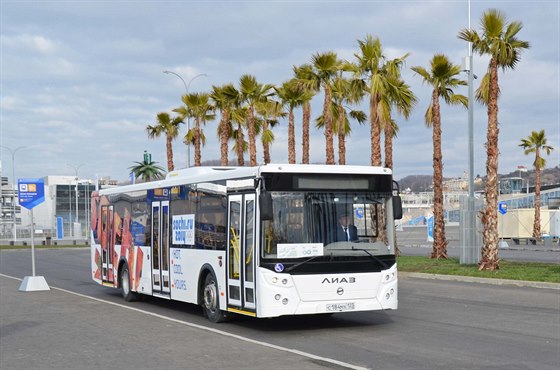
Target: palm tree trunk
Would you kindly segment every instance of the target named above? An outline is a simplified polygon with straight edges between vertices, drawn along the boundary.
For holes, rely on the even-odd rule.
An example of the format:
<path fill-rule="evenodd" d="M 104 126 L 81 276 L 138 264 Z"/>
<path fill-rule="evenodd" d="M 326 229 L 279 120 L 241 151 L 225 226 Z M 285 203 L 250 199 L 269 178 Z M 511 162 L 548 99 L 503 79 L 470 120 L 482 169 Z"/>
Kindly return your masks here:
<path fill-rule="evenodd" d="M 249 109 L 249 128 L 248 132 L 249 136 L 249 145 L 250 161 L 250 165 L 253 166 L 257 166 L 256 145 L 255 122 L 254 110 L 254 106 L 250 106 Z"/>
<path fill-rule="evenodd" d="M 196 117 L 195 122 L 195 154 L 194 160 L 195 162 L 195 166 L 200 166 L 201 164 L 201 145 L 200 124 L 200 117 Z"/>
<path fill-rule="evenodd" d="M 384 130 L 385 144 L 385 167 L 392 169 L 393 168 L 392 151 L 392 146 L 393 130 L 392 125 L 386 125 Z M 400 251 L 398 247 L 397 239 L 397 235 L 395 231 L 394 236 L 395 255 L 398 256 L 400 255 Z M 385 229 L 385 224 L 383 224 L 383 228 L 381 231 L 381 235 L 383 240 L 387 240 Z M 384 212 L 382 208 L 380 208 L 380 212 Z"/>
<path fill-rule="evenodd" d="M 302 138 L 302 164 L 309 164 L 309 133 L 310 121 L 311 111 L 311 107 L 309 102 L 305 102 L 303 107 Z"/>
<path fill-rule="evenodd" d="M 498 247 L 498 241 L 499 237 L 498 232 L 497 212 L 498 194 L 498 138 L 499 134 L 498 121 L 498 85 L 497 62 L 493 57 L 490 62 L 490 78 L 489 91 L 488 114 L 488 127 L 486 148 L 487 150 L 487 161 L 486 166 L 487 176 L 487 180 L 485 192 L 486 198 L 486 207 L 482 216 L 482 221 L 484 225 L 483 238 L 483 245 L 481 253 L 481 260 L 479 266 L 479 270 L 495 270 L 499 269 Z"/>
<path fill-rule="evenodd" d="M 237 142 L 236 146 L 238 161 L 238 165 L 240 166 L 244 166 L 244 157 L 243 144 L 244 140 L 242 130 L 241 123 L 238 124 L 237 137 Z"/>
<path fill-rule="evenodd" d="M 344 121 L 344 109 L 341 104 L 338 108 L 339 113 L 338 128 L 338 144 L 339 163 L 340 165 L 344 165 L 346 164 L 345 153 L 345 144 Z"/>
<path fill-rule="evenodd" d="M 289 120 L 288 135 L 289 133 L 288 142 L 288 162 L 291 164 L 295 164 L 296 161 L 295 156 L 296 158 L 295 149 L 295 135 L 294 114 L 293 107 L 290 107 L 289 116 Z"/>
<path fill-rule="evenodd" d="M 393 169 L 392 148 L 393 129 L 392 124 L 388 123 L 390 124 L 385 125 L 384 134 L 384 140 L 385 162 L 385 167 L 389 168 Z"/>
<path fill-rule="evenodd" d="M 228 129 L 227 124 L 229 116 L 229 113 L 227 109 L 222 110 L 222 115 L 220 123 L 220 141 L 221 165 L 226 167 L 229 163 L 228 156 Z"/>
<path fill-rule="evenodd" d="M 433 132 L 433 147 L 434 145 L 433 159 L 434 177 L 433 175 L 434 198 L 434 237 L 433 248 L 431 258 L 439 259 L 442 258 L 447 259 L 447 242 L 445 236 L 445 228 L 443 210 L 443 191 L 442 187 L 443 179 L 443 166 L 442 159 L 441 136 L 441 121 L 438 89 L 435 88 L 432 95 L 433 113 L 433 120 L 432 124 Z"/>
<path fill-rule="evenodd" d="M 173 156 L 172 143 L 172 139 L 170 135 L 166 135 L 166 150 L 167 160 L 168 172 L 173 171 L 174 169 Z"/>
<path fill-rule="evenodd" d="M 536 151 L 536 157 L 535 164 L 536 162 L 535 171 L 535 210 L 533 230 L 533 238 L 541 238 L 540 206 L 540 196 L 541 192 L 540 185 L 540 156 L 539 149 L 537 146 Z"/>
<path fill-rule="evenodd" d="M 269 143 L 264 141 L 263 142 L 263 150 L 264 164 L 267 164 L 271 162 L 270 156 Z M 266 118 L 264 118 L 263 121 L 262 133 L 265 133 L 267 130 L 268 126 Z"/>
<path fill-rule="evenodd" d="M 324 87 L 325 97 L 323 111 L 323 116 L 325 129 L 326 147 L 326 164 L 331 165 L 335 164 L 334 152 L 333 137 L 333 125 L 331 113 L 330 108 L 331 96 L 330 89 L 326 83 Z"/>
<path fill-rule="evenodd" d="M 381 166 L 380 134 L 381 136 L 380 123 L 379 118 L 377 114 L 377 109 L 378 103 L 375 96 L 370 96 L 370 115 L 371 137 L 371 166 Z"/>

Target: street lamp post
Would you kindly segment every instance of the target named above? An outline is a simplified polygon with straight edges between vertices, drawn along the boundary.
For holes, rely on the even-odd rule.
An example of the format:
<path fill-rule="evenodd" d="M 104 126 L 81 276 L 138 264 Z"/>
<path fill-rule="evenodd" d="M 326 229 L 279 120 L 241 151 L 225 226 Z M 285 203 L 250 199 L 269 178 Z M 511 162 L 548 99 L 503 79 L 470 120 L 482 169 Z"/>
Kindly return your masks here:
<path fill-rule="evenodd" d="M 83 166 L 83 164 L 82 164 L 75 166 L 68 164 L 67 165 L 67 166 L 72 167 L 75 171 L 75 178 L 76 182 L 75 187 L 75 204 L 76 208 L 75 223 L 79 223 L 79 215 L 78 196 L 78 182 L 79 178 L 78 175 L 78 171 L 81 166 Z M 75 236 L 74 233 L 74 228 L 72 225 L 71 229 L 72 235 Z"/>
<path fill-rule="evenodd" d="M 164 70 L 163 73 L 168 74 L 172 74 L 178 77 L 182 82 L 185 88 L 185 95 L 188 95 L 189 88 L 193 80 L 199 77 L 203 76 L 207 76 L 207 74 L 202 73 L 195 76 L 190 79 L 188 85 L 185 81 L 178 73 L 172 71 L 166 70 Z M 186 168 L 190 168 L 190 144 L 187 140 L 186 144 L 187 146 L 187 161 Z M 190 130 L 190 118 L 191 117 L 187 116 L 187 134 Z"/>
<path fill-rule="evenodd" d="M 15 245 L 17 238 L 17 229 L 15 201 L 17 197 L 17 181 L 15 175 L 15 155 L 19 149 L 25 148 L 22 146 L 18 147 L 12 150 L 12 149 L 6 146 L 0 145 L 0 147 L 6 149 L 10 152 L 12 160 L 12 180 L 14 185 L 14 189 L 15 193 L 12 196 L 12 207 L 13 229 L 13 240 Z"/>
<path fill-rule="evenodd" d="M 476 233 L 476 218 L 474 188 L 474 153 L 473 114 L 474 110 L 473 97 L 473 87 L 475 76 L 473 70 L 473 64 L 472 43 L 469 42 L 468 51 L 468 57 L 465 58 L 465 71 L 468 75 L 468 169 L 468 186 L 467 209 L 465 213 L 465 222 L 463 223 L 461 253 L 460 263 L 472 264 L 479 262 Z M 470 0 L 468 2 L 468 28 L 471 29 Z"/>

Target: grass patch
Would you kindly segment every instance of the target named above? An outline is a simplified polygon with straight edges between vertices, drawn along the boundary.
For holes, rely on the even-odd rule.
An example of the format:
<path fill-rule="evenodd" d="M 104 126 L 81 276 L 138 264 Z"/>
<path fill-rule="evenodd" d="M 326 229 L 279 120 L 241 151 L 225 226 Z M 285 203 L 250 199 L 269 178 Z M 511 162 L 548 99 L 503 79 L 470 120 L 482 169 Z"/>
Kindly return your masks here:
<path fill-rule="evenodd" d="M 500 261 L 500 269 L 496 271 L 478 271 L 478 265 L 461 265 L 458 258 L 450 258 L 446 260 L 437 260 L 422 256 L 398 256 L 398 269 L 401 271 L 435 274 L 469 276 L 484 278 L 491 278 L 545 282 L 560 283 L 560 264 L 527 262 L 520 262 Z"/>

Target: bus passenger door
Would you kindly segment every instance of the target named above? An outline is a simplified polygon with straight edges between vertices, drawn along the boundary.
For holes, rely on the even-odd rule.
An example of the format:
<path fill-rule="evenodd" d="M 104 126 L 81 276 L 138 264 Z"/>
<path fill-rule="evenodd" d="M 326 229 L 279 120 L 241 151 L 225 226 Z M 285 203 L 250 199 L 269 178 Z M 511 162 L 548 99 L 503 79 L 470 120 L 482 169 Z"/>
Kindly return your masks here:
<path fill-rule="evenodd" d="M 151 225 L 152 229 L 151 241 L 152 277 L 152 288 L 154 293 L 169 294 L 170 290 L 169 263 L 169 201 L 154 201 L 152 205 Z"/>
<path fill-rule="evenodd" d="M 113 239 L 113 205 L 109 206 L 102 206 L 101 213 L 101 224 L 100 237 L 102 253 L 102 282 L 114 284 L 113 263 L 113 256 L 114 252 Z"/>
<path fill-rule="evenodd" d="M 254 260 L 255 236 L 255 194 L 245 194 L 243 195 L 231 195 L 229 198 L 229 203 L 227 263 L 228 307 L 244 311 L 255 312 L 255 293 L 254 272 L 255 264 Z"/>

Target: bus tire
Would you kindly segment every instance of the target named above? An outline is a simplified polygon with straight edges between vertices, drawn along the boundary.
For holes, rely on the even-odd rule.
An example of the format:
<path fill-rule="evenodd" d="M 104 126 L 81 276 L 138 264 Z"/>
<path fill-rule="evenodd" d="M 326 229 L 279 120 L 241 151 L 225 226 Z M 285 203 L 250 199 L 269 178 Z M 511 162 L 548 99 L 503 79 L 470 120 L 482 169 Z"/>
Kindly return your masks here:
<path fill-rule="evenodd" d="M 222 322 L 226 320 L 226 313 L 219 308 L 219 294 L 216 279 L 213 273 L 208 273 L 205 278 L 203 290 L 202 295 L 202 305 L 205 315 L 209 321 L 216 323 Z"/>
<path fill-rule="evenodd" d="M 133 292 L 131 289 L 130 279 L 130 275 L 128 265 L 125 263 L 123 266 L 120 276 L 120 286 L 122 291 L 122 295 L 125 300 L 125 301 L 129 302 L 136 301 L 138 297 L 137 293 Z"/>

